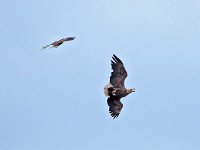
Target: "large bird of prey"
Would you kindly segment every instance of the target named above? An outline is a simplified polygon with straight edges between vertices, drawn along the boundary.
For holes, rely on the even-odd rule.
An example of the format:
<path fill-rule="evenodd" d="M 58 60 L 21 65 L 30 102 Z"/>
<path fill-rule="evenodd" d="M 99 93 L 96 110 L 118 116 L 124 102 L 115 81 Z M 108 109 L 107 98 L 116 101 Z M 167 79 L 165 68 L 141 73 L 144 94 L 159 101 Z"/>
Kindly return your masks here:
<path fill-rule="evenodd" d="M 126 89 L 124 85 L 124 82 L 126 78 L 128 75 L 126 70 L 124 66 L 122 61 L 115 55 L 113 55 L 111 62 L 111 66 L 113 70 L 110 77 L 110 83 L 104 87 L 104 92 L 107 97 L 108 95 L 107 103 L 109 107 L 109 111 L 111 115 L 113 118 L 114 119 L 118 117 L 122 109 L 123 105 L 120 100 L 122 98 L 133 92 L 135 92 L 135 88 L 133 89 Z"/>
<path fill-rule="evenodd" d="M 43 45 L 43 49 L 44 49 L 52 45 L 53 46 L 49 48 L 51 48 L 54 47 L 52 48 L 56 48 L 62 44 L 63 44 L 63 42 L 67 41 L 71 41 L 75 39 L 75 37 L 66 37 L 68 38 L 64 38 L 54 42 L 48 45 L 44 46 Z"/>

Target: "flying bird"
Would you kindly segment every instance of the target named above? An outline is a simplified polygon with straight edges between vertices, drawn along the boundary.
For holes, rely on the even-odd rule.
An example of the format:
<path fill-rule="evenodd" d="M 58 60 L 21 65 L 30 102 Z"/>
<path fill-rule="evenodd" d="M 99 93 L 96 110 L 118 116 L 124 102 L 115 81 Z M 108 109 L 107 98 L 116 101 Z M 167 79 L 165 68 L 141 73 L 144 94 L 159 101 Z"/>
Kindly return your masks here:
<path fill-rule="evenodd" d="M 43 49 L 44 49 L 52 45 L 53 46 L 49 48 L 56 48 L 62 44 L 63 44 L 63 42 L 67 41 L 71 41 L 75 39 L 75 37 L 66 37 L 68 38 L 64 38 L 54 42 L 48 45 L 44 46 L 43 45 Z"/>
<path fill-rule="evenodd" d="M 113 118 L 114 119 L 118 117 L 122 109 L 123 105 L 120 100 L 121 98 L 125 97 L 129 94 L 133 92 L 135 92 L 135 88 L 131 89 L 126 89 L 124 85 L 124 82 L 126 78 L 128 75 L 123 63 L 117 56 L 113 54 L 112 60 L 111 61 L 111 65 L 113 72 L 111 72 L 110 81 L 104 88 L 104 92 L 107 97 L 108 95 L 107 103 L 109 107 L 109 111 L 111 115 Z"/>

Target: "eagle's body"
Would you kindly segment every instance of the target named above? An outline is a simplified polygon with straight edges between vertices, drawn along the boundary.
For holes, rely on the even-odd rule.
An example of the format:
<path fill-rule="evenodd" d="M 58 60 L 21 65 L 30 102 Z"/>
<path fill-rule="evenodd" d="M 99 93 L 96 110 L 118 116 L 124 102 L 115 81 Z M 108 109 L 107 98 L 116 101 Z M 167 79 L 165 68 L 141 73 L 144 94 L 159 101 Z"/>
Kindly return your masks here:
<path fill-rule="evenodd" d="M 49 48 L 56 48 L 62 44 L 63 44 L 63 42 L 67 41 L 71 41 L 75 39 L 75 37 L 66 37 L 68 38 L 64 38 L 54 42 L 48 45 L 44 46 L 43 45 L 43 49 L 44 49 L 52 45 L 53 46 Z"/>
<path fill-rule="evenodd" d="M 107 102 L 109 107 L 109 112 L 110 112 L 113 119 L 118 117 L 120 113 L 123 106 L 123 105 L 120 100 L 122 98 L 133 92 L 135 92 L 135 89 L 126 89 L 124 85 L 124 82 L 126 78 L 128 75 L 126 70 L 122 62 L 117 56 L 113 55 L 113 60 L 111 60 L 111 66 L 113 70 L 110 77 L 110 82 L 109 84 L 105 86 L 104 91 L 105 95 L 108 96 Z"/>

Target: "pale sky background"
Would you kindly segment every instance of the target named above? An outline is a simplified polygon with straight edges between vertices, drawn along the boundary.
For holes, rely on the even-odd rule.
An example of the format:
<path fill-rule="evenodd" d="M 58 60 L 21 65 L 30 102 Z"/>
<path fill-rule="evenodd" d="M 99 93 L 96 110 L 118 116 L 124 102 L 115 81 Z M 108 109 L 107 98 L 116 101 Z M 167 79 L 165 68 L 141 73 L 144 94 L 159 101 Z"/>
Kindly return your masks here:
<path fill-rule="evenodd" d="M 0 0 L 0 7 L 0 90 L 0 150 L 123 150 L 199 150 L 200 146 L 200 44 L 200 0 L 91 0 Z M 128 96 L 122 100 L 124 107 L 119 117 L 113 120 L 109 114 L 106 99 L 103 92 L 104 85 L 108 83 L 111 71 L 110 62 L 113 53 L 117 55 L 124 63 L 129 75 L 126 81 L 126 87 L 136 88 L 136 92 Z M 48 49 L 41 51 L 42 46 L 68 36 L 77 36 L 74 41 L 65 43 L 56 49 Z"/>

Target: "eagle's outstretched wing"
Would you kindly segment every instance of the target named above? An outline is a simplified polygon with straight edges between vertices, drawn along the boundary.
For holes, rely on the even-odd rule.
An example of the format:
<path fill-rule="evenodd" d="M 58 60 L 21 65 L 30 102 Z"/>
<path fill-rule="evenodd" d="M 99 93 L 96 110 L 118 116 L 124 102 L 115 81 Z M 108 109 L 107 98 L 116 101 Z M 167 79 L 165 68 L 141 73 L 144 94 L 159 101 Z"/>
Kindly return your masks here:
<path fill-rule="evenodd" d="M 111 66 L 113 70 L 113 72 L 111 74 L 110 78 L 110 82 L 114 87 L 119 88 L 124 88 L 124 81 L 128 75 L 126 70 L 122 62 L 117 56 L 113 54 L 113 60 L 111 60 Z"/>
<path fill-rule="evenodd" d="M 111 115 L 113 118 L 114 119 L 118 117 L 122 109 L 123 105 L 120 100 L 120 98 L 116 97 L 110 97 L 107 99 L 107 103 L 109 107 L 109 111 Z"/>

